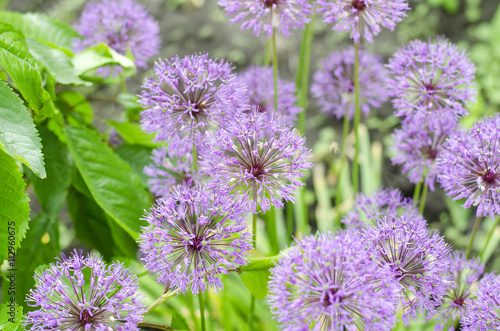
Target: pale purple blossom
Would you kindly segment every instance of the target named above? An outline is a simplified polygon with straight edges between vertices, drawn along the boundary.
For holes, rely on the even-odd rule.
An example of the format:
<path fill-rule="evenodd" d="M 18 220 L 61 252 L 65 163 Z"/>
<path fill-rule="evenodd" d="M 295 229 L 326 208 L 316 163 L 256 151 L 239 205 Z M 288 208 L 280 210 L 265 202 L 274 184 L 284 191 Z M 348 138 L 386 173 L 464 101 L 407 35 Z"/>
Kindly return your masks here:
<path fill-rule="evenodd" d="M 461 321 L 462 326 L 464 331 L 481 331 L 500 330 L 500 277 L 493 274 L 486 274 L 479 283 L 478 289 L 474 293 L 475 299 L 468 299 L 465 304 L 466 308 L 466 311 Z"/>

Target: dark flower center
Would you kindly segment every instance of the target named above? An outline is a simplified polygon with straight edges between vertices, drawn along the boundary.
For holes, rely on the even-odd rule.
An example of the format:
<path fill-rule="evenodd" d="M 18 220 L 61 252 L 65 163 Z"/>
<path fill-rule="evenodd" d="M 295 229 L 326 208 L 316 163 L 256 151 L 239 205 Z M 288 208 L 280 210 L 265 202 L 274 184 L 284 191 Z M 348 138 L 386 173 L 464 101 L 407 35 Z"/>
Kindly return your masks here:
<path fill-rule="evenodd" d="M 277 5 L 279 0 L 264 0 L 263 2 L 265 7 L 268 8 L 272 8 L 275 4 Z"/>
<path fill-rule="evenodd" d="M 259 167 L 254 167 L 252 170 L 252 174 L 255 178 L 259 178 L 261 176 L 265 173 L 263 169 Z"/>
<path fill-rule="evenodd" d="M 480 175 L 482 179 L 485 184 L 488 184 L 488 186 L 496 186 L 497 184 L 497 175 L 493 170 L 489 169 L 482 174 L 480 174 Z"/>
<path fill-rule="evenodd" d="M 83 326 L 88 325 L 86 324 L 91 324 L 93 321 L 93 317 L 88 310 L 84 310 L 81 314 L 80 321 L 80 325 Z"/>
<path fill-rule="evenodd" d="M 196 237 L 191 240 L 192 242 L 192 247 L 195 249 L 199 249 L 202 244 L 204 240 L 205 239 Z"/>
<path fill-rule="evenodd" d="M 331 305 L 330 298 L 330 297 L 334 296 L 337 292 L 337 290 L 335 289 L 329 289 L 327 293 L 321 298 L 320 302 L 322 305 L 325 308 Z M 342 301 L 342 298 L 339 298 L 339 302 Z"/>
<path fill-rule="evenodd" d="M 456 298 L 453 302 L 458 305 L 461 306 L 463 306 L 464 302 L 464 299 L 460 297 L 458 298 Z"/>
<path fill-rule="evenodd" d="M 423 154 L 427 156 L 429 160 L 435 160 L 437 156 L 439 150 L 428 147 L 423 149 Z"/>
<path fill-rule="evenodd" d="M 365 0 L 353 0 L 352 3 L 352 7 L 358 11 L 358 12 L 363 10 L 367 7 L 364 1 Z"/>

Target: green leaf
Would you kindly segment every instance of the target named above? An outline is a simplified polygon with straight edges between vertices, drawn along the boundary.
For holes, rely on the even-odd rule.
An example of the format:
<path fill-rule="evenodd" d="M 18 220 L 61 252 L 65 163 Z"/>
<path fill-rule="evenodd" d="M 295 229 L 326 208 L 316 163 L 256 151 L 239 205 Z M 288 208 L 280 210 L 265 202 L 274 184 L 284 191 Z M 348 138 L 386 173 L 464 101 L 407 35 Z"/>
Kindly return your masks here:
<path fill-rule="evenodd" d="M 11 25 L 18 29 L 27 37 L 32 38 L 52 46 L 62 49 L 71 54 L 73 39 L 81 36 L 68 26 L 60 22 L 54 20 L 45 15 L 37 13 L 28 13 L 24 14 L 13 12 L 4 11 L 0 13 L 0 21 Z"/>
<path fill-rule="evenodd" d="M 0 22 L 0 64 L 8 74 L 30 106 L 35 112 L 37 120 L 42 120 L 47 117 L 51 117 L 55 113 L 55 109 L 52 100 L 54 93 L 54 80 L 52 76 L 48 74 L 44 68 L 38 65 L 29 52 L 25 39 L 22 33 L 10 25 Z"/>
<path fill-rule="evenodd" d="M 42 148 L 38 134 L 32 119 L 27 110 L 20 99 L 5 82 L 0 82 L 0 148 L 13 157 L 17 159 L 27 166 L 40 177 L 44 178 L 46 175 L 41 147 Z"/>
<path fill-rule="evenodd" d="M 149 147 L 157 147 L 161 145 L 153 142 L 154 138 L 154 134 L 149 134 L 144 132 L 141 128 L 139 124 L 135 123 L 131 123 L 125 122 L 121 123 L 114 121 L 109 120 L 107 123 L 116 129 L 116 130 L 124 140 L 127 144 L 148 146 Z"/>
<path fill-rule="evenodd" d="M 151 157 L 152 149 L 149 147 L 137 145 L 129 145 L 125 144 L 116 148 L 115 152 L 125 161 L 129 164 L 134 171 L 140 178 L 142 183 L 145 188 L 149 188 L 147 183 L 149 177 L 144 174 L 144 167 L 148 165 L 152 162 Z"/>
<path fill-rule="evenodd" d="M 9 302 L 0 305 L 0 330 L 7 331 L 14 331 L 18 330 L 18 328 L 22 319 L 22 314 L 23 310 L 21 306 L 19 306 L 13 302 Z"/>
<path fill-rule="evenodd" d="M 127 118 L 131 121 L 139 121 L 140 119 L 140 113 L 143 109 L 141 105 L 137 102 L 137 96 L 127 92 L 122 92 L 117 96 L 117 100 L 115 100 L 119 103 L 126 109 L 127 113 Z"/>
<path fill-rule="evenodd" d="M 92 108 L 90 104 L 87 100 L 85 96 L 75 91 L 70 90 L 66 90 L 57 94 L 58 100 L 58 105 L 60 110 L 65 113 L 68 122 L 73 125 L 84 124 L 91 124 L 93 120 L 93 113 Z"/>
<path fill-rule="evenodd" d="M 280 256 L 274 256 L 270 257 L 249 257 L 247 265 L 240 267 L 239 270 L 244 271 L 268 270 L 274 266 L 279 257 Z"/>
<path fill-rule="evenodd" d="M 68 126 L 65 130 L 69 148 L 78 169 L 98 205 L 105 211 L 126 231 L 136 240 L 140 227 L 146 225 L 145 221 L 141 220 L 145 209 L 149 209 L 150 203 L 148 195 L 141 185 L 139 177 L 133 172 L 129 165 L 113 152 L 111 148 L 101 141 L 95 132 L 84 127 Z"/>
<path fill-rule="evenodd" d="M 268 284 L 270 273 L 268 270 L 258 270 L 254 271 L 245 271 L 240 273 L 241 280 L 256 299 L 264 299 L 268 292 Z"/>
<path fill-rule="evenodd" d="M 175 330 L 189 330 L 189 327 L 186 321 L 182 315 L 175 313 L 174 313 L 172 317 L 172 320 L 170 328 L 174 329 Z"/>
<path fill-rule="evenodd" d="M 29 225 L 29 213 L 30 209 L 28 196 L 24 193 L 25 183 L 15 161 L 9 156 L 0 150 L 0 244 L 0 261 L 4 261 L 8 256 L 11 257 L 14 253 L 11 248 L 15 249 L 20 247 L 20 243 L 25 236 L 27 230 Z M 13 252 L 10 254 L 7 252 Z"/>
<path fill-rule="evenodd" d="M 76 73 L 70 57 L 62 51 L 30 38 L 26 38 L 26 42 L 33 57 L 45 66 L 50 74 L 52 74 L 57 82 L 67 85 L 72 84 L 74 85 L 89 84 L 82 80 Z"/>

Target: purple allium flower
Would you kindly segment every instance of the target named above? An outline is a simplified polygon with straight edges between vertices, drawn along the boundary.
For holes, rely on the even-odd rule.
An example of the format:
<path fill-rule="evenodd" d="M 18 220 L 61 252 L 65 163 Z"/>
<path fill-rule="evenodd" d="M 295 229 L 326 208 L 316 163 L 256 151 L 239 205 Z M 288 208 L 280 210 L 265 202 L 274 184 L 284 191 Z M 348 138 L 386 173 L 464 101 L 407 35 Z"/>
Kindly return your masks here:
<path fill-rule="evenodd" d="M 402 123 L 402 128 L 395 131 L 393 135 L 393 144 L 392 149 L 395 156 L 391 158 L 393 164 L 397 164 L 402 166 L 401 171 L 406 174 L 412 183 L 417 184 L 424 178 L 424 185 L 427 185 L 433 192 L 438 171 L 436 167 L 436 159 L 442 150 L 445 139 L 457 130 L 457 122 L 452 118 L 444 116 L 436 116 L 433 118 L 416 118 Z"/>
<path fill-rule="evenodd" d="M 156 204 L 150 211 L 146 219 L 150 225 L 141 232 L 139 245 L 143 255 L 142 259 L 145 263 L 145 268 L 158 274 L 157 281 L 161 283 L 169 283 L 172 289 L 178 288 L 184 293 L 191 284 L 191 290 L 193 294 L 204 292 L 207 287 L 212 290 L 217 291 L 224 287 L 219 277 L 220 273 L 227 274 L 227 269 L 233 269 L 246 263 L 245 255 L 251 247 L 250 240 L 251 235 L 247 231 L 242 202 L 221 190 L 209 190 L 205 187 L 199 185 L 192 187 L 180 185 L 173 188 L 171 194 L 164 198 L 158 199 Z"/>
<path fill-rule="evenodd" d="M 271 269 L 268 300 L 275 318 L 281 325 L 280 330 L 391 330 L 395 323 L 395 313 L 398 300 L 399 286 L 393 282 L 388 268 L 381 268 L 372 259 L 358 235 L 352 231 L 345 230 L 336 234 L 329 232 L 315 236 L 308 236 L 296 241 L 295 245 L 284 251 L 275 268 Z"/>
<path fill-rule="evenodd" d="M 130 51 L 134 58 L 135 64 L 141 68 L 146 68 L 148 59 L 159 53 L 161 42 L 159 34 L 159 25 L 147 11 L 143 6 L 131 0 L 103 0 L 100 2 L 93 2 L 86 4 L 79 21 L 75 26 L 76 31 L 84 38 L 76 40 L 75 45 L 76 50 L 81 51 L 87 47 L 103 43 L 109 46 L 120 54 L 125 55 Z"/>
<path fill-rule="evenodd" d="M 335 52 L 327 56 L 322 62 L 323 68 L 315 73 L 311 87 L 312 95 L 318 99 L 318 103 L 321 107 L 322 112 L 330 116 L 336 116 L 338 120 L 345 115 L 347 108 L 349 119 L 353 119 L 355 108 L 354 69 L 355 55 L 354 46 L 342 51 Z M 361 109 L 364 115 L 368 116 L 370 108 L 379 108 L 388 98 L 388 89 L 384 85 L 387 80 L 387 71 L 383 65 L 381 57 L 364 50 L 360 50 L 360 69 L 359 73 L 360 89 Z"/>
<path fill-rule="evenodd" d="M 444 38 L 439 38 L 434 42 L 425 42 L 418 40 L 411 42 L 398 51 L 389 61 L 388 67 L 392 76 L 388 81 L 388 88 L 392 91 L 393 103 L 396 109 L 395 116 L 411 116 L 415 115 L 424 116 L 432 113 L 434 117 L 436 113 L 450 113 L 456 116 L 466 115 L 468 111 L 464 107 L 475 100 L 476 92 L 474 81 L 475 67 L 467 57 L 466 53 Z"/>
<path fill-rule="evenodd" d="M 315 0 L 317 7 L 317 11 L 324 13 L 323 21 L 328 24 L 334 24 L 332 29 L 338 31 L 350 32 L 350 36 L 355 42 L 359 42 L 361 38 L 360 24 L 363 27 L 363 36 L 368 42 L 373 42 L 373 35 L 379 34 L 381 30 L 381 26 L 389 29 L 394 30 L 396 23 L 401 22 L 406 16 L 406 11 L 410 9 L 407 0 Z"/>
<path fill-rule="evenodd" d="M 193 174 L 192 163 L 192 155 L 188 153 L 183 155 L 176 155 L 177 153 L 167 152 L 166 147 L 160 147 L 153 150 L 151 157 L 152 163 L 144 167 L 144 174 L 149 177 L 148 182 L 150 191 L 158 197 L 164 197 L 170 194 L 170 188 L 181 183 L 185 183 L 189 186 L 196 184 L 199 180 L 199 173 Z"/>
<path fill-rule="evenodd" d="M 249 99 L 247 103 L 253 106 L 259 106 L 260 111 L 270 114 L 270 115 L 277 112 L 274 106 L 274 79 L 272 67 L 262 67 L 254 66 L 249 68 L 238 76 L 246 86 Z M 296 91 L 295 83 L 283 80 L 278 77 L 278 112 L 284 116 L 287 125 L 293 125 L 299 112 L 303 111 L 300 107 L 296 106 L 296 99 L 295 95 Z"/>
<path fill-rule="evenodd" d="M 34 331 L 51 330 L 59 331 L 66 330 L 73 330 L 77 331 L 90 330 L 109 331 L 113 330 L 126 331 L 139 330 L 137 326 L 141 321 L 146 311 L 144 300 L 144 295 L 139 293 L 139 284 L 136 276 L 134 275 L 120 263 L 114 263 L 107 267 L 100 255 L 91 253 L 86 256 L 75 250 L 69 258 L 62 254 L 56 263 L 52 263 L 45 270 L 35 272 L 35 288 L 31 290 L 27 298 L 28 304 L 33 307 L 40 307 L 39 309 L 28 313 L 26 319 L 25 326 Z"/>
<path fill-rule="evenodd" d="M 209 58 L 207 53 L 191 55 L 183 58 L 175 57 L 171 60 L 159 61 L 155 63 L 154 69 L 156 74 L 155 78 L 145 80 L 139 102 L 145 109 L 141 114 L 141 121 L 143 130 L 149 133 L 156 133 L 155 141 L 162 141 L 167 143 L 170 149 L 190 151 L 195 142 L 197 149 L 203 148 L 202 134 L 209 128 L 217 126 L 246 109 L 245 105 L 241 103 L 247 97 L 244 85 L 236 80 L 232 70 L 231 64 L 223 61 L 216 61 Z"/>
<path fill-rule="evenodd" d="M 466 198 L 463 208 L 468 208 L 472 206 L 477 206 L 477 216 L 484 216 L 488 214 L 493 218 L 495 214 L 500 214 L 500 140 L 500 114 L 492 117 L 478 121 L 468 132 L 460 131 L 446 139 L 443 150 L 437 157 L 438 181 L 445 190 L 446 194 L 455 200 Z"/>
<path fill-rule="evenodd" d="M 253 107 L 248 115 L 236 119 L 227 124 L 227 128 L 223 128 L 215 133 L 210 132 L 207 136 L 209 153 L 203 156 L 200 165 L 201 171 L 214 178 L 211 185 L 227 189 L 243 197 L 253 212 L 257 212 L 257 205 L 265 212 L 270 209 L 271 205 L 279 208 L 283 207 L 282 199 L 294 202 L 297 189 L 304 185 L 299 179 L 304 176 L 304 171 L 312 167 L 311 163 L 307 162 L 311 155 L 310 150 L 305 147 L 305 138 L 295 130 L 285 124 L 283 116 L 276 114 L 270 116 L 259 112 L 257 107 Z"/>
<path fill-rule="evenodd" d="M 273 28 L 279 30 L 283 35 L 287 37 L 291 35 L 291 30 L 298 28 L 304 28 L 305 24 L 309 23 L 313 11 L 313 7 L 308 0 L 219 0 L 218 5 L 224 8 L 227 14 L 233 16 L 231 23 L 243 21 L 241 25 L 241 29 L 253 29 L 254 35 L 258 36 L 261 32 L 265 32 L 269 38 L 273 35 Z"/>
<path fill-rule="evenodd" d="M 464 331 L 481 331 L 500 330 L 500 277 L 493 274 L 485 274 L 479 284 L 478 289 L 474 292 L 475 299 L 468 299 L 465 303 L 466 311 L 461 321 L 462 326 Z"/>
<path fill-rule="evenodd" d="M 449 287 L 441 305 L 435 312 L 436 322 L 435 330 L 443 330 L 447 324 L 451 326 L 449 331 L 454 330 L 455 321 L 459 321 L 465 312 L 465 302 L 472 297 L 471 287 L 478 281 L 484 270 L 484 266 L 479 259 L 474 259 L 466 260 L 464 252 L 454 252 L 449 257 L 449 267 L 448 272 L 452 274 L 453 278 L 453 282 Z"/>
<path fill-rule="evenodd" d="M 384 189 L 380 189 L 372 194 L 368 195 L 361 193 L 356 194 L 354 205 L 351 209 L 341 221 L 350 227 L 360 227 L 366 224 L 375 225 L 378 219 L 382 217 L 395 217 L 404 212 L 413 212 L 418 213 L 418 211 L 413 205 L 413 199 L 404 197 L 403 193 L 397 189 L 386 188 Z"/>
<path fill-rule="evenodd" d="M 381 217 L 378 221 L 376 226 L 366 226 L 363 230 L 362 235 L 367 243 L 369 251 L 373 252 L 380 266 L 390 267 L 394 279 L 402 285 L 401 300 L 403 307 L 403 321 L 408 327 L 411 318 L 416 318 L 417 314 L 431 311 L 441 303 L 450 282 L 446 273 L 448 268 L 448 262 L 447 257 L 450 250 L 442 237 L 435 231 L 428 230 L 426 221 L 419 215 L 415 213 L 405 213 L 396 217 Z"/>

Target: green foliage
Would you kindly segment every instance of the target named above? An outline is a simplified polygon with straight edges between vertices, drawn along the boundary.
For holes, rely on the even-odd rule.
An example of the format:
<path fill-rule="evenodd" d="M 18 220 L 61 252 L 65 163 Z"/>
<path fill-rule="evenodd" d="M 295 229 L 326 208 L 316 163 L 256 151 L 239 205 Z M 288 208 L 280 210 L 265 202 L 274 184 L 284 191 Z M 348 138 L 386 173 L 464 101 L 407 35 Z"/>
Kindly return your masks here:
<path fill-rule="evenodd" d="M 270 257 L 264 257 L 254 256 L 249 258 L 249 262 L 246 266 L 242 266 L 239 270 L 239 274 L 243 282 L 248 289 L 256 299 L 264 299 L 268 292 L 268 283 L 270 275 L 269 269 L 274 266 L 275 261 L 276 262 L 277 258 L 276 256 Z"/>
<path fill-rule="evenodd" d="M 154 134 L 148 134 L 143 131 L 138 123 L 133 123 L 125 122 L 121 123 L 114 121 L 108 121 L 108 124 L 114 127 L 127 144 L 140 145 L 152 147 L 157 147 L 160 145 L 153 142 L 154 138 Z"/>
<path fill-rule="evenodd" d="M 0 81 L 0 148 L 8 154 L 20 161 L 34 171 L 37 176 L 44 178 L 46 175 L 41 147 L 40 139 L 32 119 L 22 102 L 19 98 L 6 83 Z"/>
<path fill-rule="evenodd" d="M 0 304 L 0 330 L 7 331 L 16 331 L 20 325 L 22 318 L 22 314 L 23 310 L 21 306 L 14 304 L 13 309 L 15 311 L 12 311 L 10 306 L 6 304 Z"/>
<path fill-rule="evenodd" d="M 148 177 L 144 173 L 144 167 L 152 162 L 151 157 L 152 149 L 149 147 L 138 145 L 131 145 L 125 144 L 118 147 L 115 151 L 118 156 L 128 163 L 132 169 L 139 177 L 144 187 L 146 188 L 149 186 L 147 185 Z"/>
<path fill-rule="evenodd" d="M 174 313 L 172 317 L 171 328 L 175 330 L 189 330 L 189 327 L 185 319 L 180 314 Z"/>

